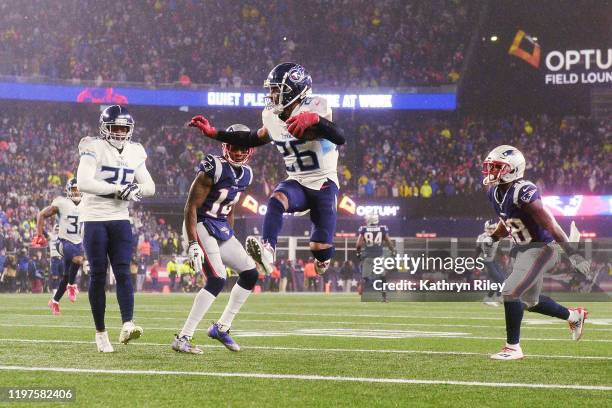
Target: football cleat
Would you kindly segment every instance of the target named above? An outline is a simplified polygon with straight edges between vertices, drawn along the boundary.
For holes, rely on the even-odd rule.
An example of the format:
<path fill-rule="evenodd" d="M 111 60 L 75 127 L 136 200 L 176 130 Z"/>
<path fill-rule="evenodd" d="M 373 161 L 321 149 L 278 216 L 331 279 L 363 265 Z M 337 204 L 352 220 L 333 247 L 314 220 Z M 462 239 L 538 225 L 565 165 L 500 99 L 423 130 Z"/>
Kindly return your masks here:
<path fill-rule="evenodd" d="M 132 340 L 138 339 L 143 334 L 143 328 L 134 324 L 132 320 L 124 323 L 120 333 L 119 340 L 120 343 L 126 344 Z"/>
<path fill-rule="evenodd" d="M 252 236 L 246 238 L 246 251 L 253 259 L 257 263 L 262 267 L 263 271 L 266 275 L 270 275 L 273 271 L 274 255 L 274 250 L 269 243 L 263 243 L 259 238 Z"/>
<path fill-rule="evenodd" d="M 104 353 L 110 353 L 114 352 L 114 350 L 110 342 L 107 331 L 103 331 L 105 332 L 96 332 L 95 339 L 98 351 Z"/>
<path fill-rule="evenodd" d="M 60 306 L 58 302 L 55 302 L 52 298 L 50 301 L 49 299 L 48 305 L 53 315 L 59 315 L 61 314 L 60 310 Z"/>
<path fill-rule="evenodd" d="M 76 300 L 76 296 L 78 292 L 77 285 L 75 284 L 71 284 L 73 285 L 68 284 L 67 287 L 69 301 L 70 300 L 73 304 Z"/>
<path fill-rule="evenodd" d="M 496 360 L 516 360 L 524 358 L 524 355 L 519 344 L 515 345 L 507 345 L 503 348 L 501 352 L 491 355 L 490 358 Z"/>
<path fill-rule="evenodd" d="M 181 336 L 175 335 L 174 339 L 171 346 L 174 351 L 182 353 L 199 354 L 203 354 L 203 350 L 196 346 L 192 343 L 192 339 L 186 336 Z"/>
<path fill-rule="evenodd" d="M 586 309 L 579 307 L 580 308 L 570 309 L 568 310 L 578 313 L 579 317 L 579 320 L 575 322 L 569 322 L 568 321 L 572 339 L 576 341 L 580 340 L 583 334 L 584 323 L 587 318 L 588 313 Z"/>
<path fill-rule="evenodd" d="M 208 330 L 208 336 L 219 341 L 228 349 L 232 351 L 236 352 L 240 350 L 240 346 L 235 342 L 229 334 L 229 330 L 225 331 L 226 332 L 221 331 L 218 323 L 213 323 Z"/>
<path fill-rule="evenodd" d="M 486 306 L 496 307 L 500 306 L 500 302 L 499 304 L 494 297 L 485 296 L 485 297 L 483 300 L 483 304 L 488 305 Z"/>
<path fill-rule="evenodd" d="M 330 265 L 331 260 L 321 261 L 315 260 L 314 264 L 316 273 L 319 275 L 325 274 Z"/>

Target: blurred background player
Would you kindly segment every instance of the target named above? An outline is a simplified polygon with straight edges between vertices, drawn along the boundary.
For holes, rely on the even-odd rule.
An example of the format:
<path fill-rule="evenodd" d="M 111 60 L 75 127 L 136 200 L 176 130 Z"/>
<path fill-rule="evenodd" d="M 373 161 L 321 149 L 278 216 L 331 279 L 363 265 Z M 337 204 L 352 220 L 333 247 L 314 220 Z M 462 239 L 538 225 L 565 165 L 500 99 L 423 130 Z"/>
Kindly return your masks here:
<path fill-rule="evenodd" d="M 62 258 L 57 249 L 57 247 L 59 240 L 59 224 L 55 224 L 52 231 L 49 235 L 49 245 L 50 267 L 50 287 L 54 295 L 59 285 L 59 281 L 63 276 L 64 272 L 64 268 Z"/>
<path fill-rule="evenodd" d="M 486 255 L 498 240 L 510 235 L 516 247 L 516 257 L 510 274 L 507 278 L 502 293 L 504 301 L 507 341 L 501 352 L 490 356 L 494 360 L 512 360 L 524 358 L 520 343 L 520 330 L 524 309 L 568 321 L 572 339 L 577 341 L 582 337 L 587 311 L 582 308 L 568 309 L 546 296 L 540 294 L 542 289 L 544 274 L 552 269 L 558 261 L 558 244 L 569 257 L 570 261 L 577 271 L 584 275 L 589 273 L 590 263 L 569 244 L 568 238 L 554 218 L 543 206 L 538 189 L 532 182 L 523 179 L 526 163 L 523 155 L 517 148 L 507 145 L 501 145 L 492 150 L 483 162 L 484 185 L 489 186 L 488 197 L 500 219 L 495 231 L 483 241 Z"/>
<path fill-rule="evenodd" d="M 271 143 L 275 145 L 284 158 L 288 178 L 276 187 L 267 204 L 267 210 L 264 220 L 262 240 L 252 237 L 247 238 L 246 249 L 256 262 L 260 264 L 267 275 L 272 272 L 276 245 L 283 223 L 283 214 L 309 211 L 312 227 L 309 246 L 315 260 L 315 269 L 320 275 L 326 271 L 334 254 L 333 239 L 336 227 L 336 211 L 339 186 L 337 172 L 338 146 L 345 143 L 344 132 L 332 122 L 332 112 L 325 98 L 309 96 L 312 90 L 312 78 L 300 64 L 288 62 L 277 65 L 272 69 L 264 83 L 269 92 L 265 109 L 261 112 L 263 125 L 258 131 L 217 131 L 204 116 L 195 116 L 189 125 L 199 129 L 208 137 L 242 147 L 255 147 Z"/>
<path fill-rule="evenodd" d="M 105 284 L 109 261 L 115 276 L 117 296 L 123 324 L 119 338 L 120 342 L 126 344 L 131 340 L 141 336 L 142 328 L 133 324 L 134 292 L 130 277 L 130 264 L 133 248 L 133 239 L 128 207 L 130 201 L 140 201 L 143 196 L 152 196 L 155 191 L 155 185 L 145 165 L 147 155 L 142 145 L 131 141 L 135 121 L 124 106 L 112 105 L 104 110 L 100 117 L 100 137 L 86 137 L 81 140 L 79 146 L 80 161 L 77 174 L 78 188 L 83 194 L 81 216 L 83 223 L 83 242 L 90 267 L 89 299 L 96 328 L 96 342 L 99 352 L 114 352 L 113 348 L 109 340 L 104 321 L 106 303 Z"/>
<path fill-rule="evenodd" d="M 254 148 L 239 148 L 223 143 L 223 156 L 209 155 L 199 164 L 197 175 L 191 186 L 185 208 L 184 234 L 188 241 L 188 255 L 196 273 L 205 272 L 206 283 L 196 296 L 190 313 L 179 335 L 175 336 L 171 348 L 178 352 L 202 354 L 202 350 L 192 343 L 192 338 L 198 325 L 218 295 L 223 290 L 226 279 L 226 265 L 233 270 L 239 272 L 239 277 L 230 294 L 229 301 L 219 320 L 211 325 L 208 330 L 208 336 L 219 341 L 231 351 L 239 351 L 240 347 L 230 336 L 229 331 L 234 318 L 252 291 L 259 277 L 255 263 L 234 235 L 233 226 L 234 217 L 233 206 L 253 180 L 252 169 L 246 164 L 254 152 Z M 231 131 L 242 131 L 249 132 L 249 128 L 240 124 L 234 124 L 226 130 Z"/>
<path fill-rule="evenodd" d="M 502 283 L 505 279 L 505 275 L 500 264 L 496 260 L 499 241 L 496 241 L 491 244 L 489 238 L 497 228 L 498 221 L 494 220 L 487 220 L 484 225 L 484 232 L 479 235 L 476 242 L 477 246 L 476 250 L 477 252 L 476 257 L 481 256 L 485 267 L 491 281 L 497 283 Z M 503 303 L 503 299 L 500 291 L 490 290 L 482 301 L 486 305 L 496 307 Z"/>
<path fill-rule="evenodd" d="M 47 246 L 47 241 L 43 234 L 46 219 L 57 215 L 59 222 L 58 240 L 55 249 L 63 259 L 63 276 L 53 297 L 47 304 L 54 315 L 60 315 L 60 307 L 59 302 L 67 289 L 70 302 L 75 302 L 77 292 L 76 277 L 79 269 L 83 262 L 83 256 L 81 227 L 79 213 L 79 204 L 81 200 L 81 194 L 77 187 L 77 182 L 75 178 L 69 178 L 65 188 L 65 196 L 59 196 L 54 199 L 51 204 L 40 211 L 37 217 L 37 233 L 33 240 L 33 244 L 39 246 Z"/>
<path fill-rule="evenodd" d="M 374 259 L 383 256 L 383 244 L 387 246 L 391 252 L 392 257 L 396 256 L 395 244 L 389 239 L 387 226 L 379 225 L 379 216 L 376 214 L 369 214 L 365 216 L 366 225 L 359 228 L 359 233 L 356 248 L 357 256 L 361 261 L 362 283 L 362 290 L 365 291 L 373 290 L 372 285 L 375 279 L 386 283 L 386 273 L 378 274 L 374 274 L 373 269 Z M 386 292 L 382 290 L 382 299 L 386 303 Z"/>

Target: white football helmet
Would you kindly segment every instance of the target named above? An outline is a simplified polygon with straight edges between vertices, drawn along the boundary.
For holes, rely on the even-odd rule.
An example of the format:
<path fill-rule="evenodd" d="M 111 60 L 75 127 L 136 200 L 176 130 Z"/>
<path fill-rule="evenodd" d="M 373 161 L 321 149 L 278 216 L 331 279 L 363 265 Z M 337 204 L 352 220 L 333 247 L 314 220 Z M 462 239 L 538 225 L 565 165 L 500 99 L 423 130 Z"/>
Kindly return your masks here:
<path fill-rule="evenodd" d="M 492 150 L 487 156 L 483 163 L 483 167 L 482 172 L 484 176 L 483 185 L 492 185 L 505 184 L 523 178 L 526 165 L 525 159 L 522 153 L 515 147 L 508 145 L 501 145 Z"/>
<path fill-rule="evenodd" d="M 365 217 L 366 224 L 369 226 L 373 226 L 378 224 L 379 222 L 379 218 L 378 214 L 372 214 L 374 213 L 370 214 L 367 214 Z"/>

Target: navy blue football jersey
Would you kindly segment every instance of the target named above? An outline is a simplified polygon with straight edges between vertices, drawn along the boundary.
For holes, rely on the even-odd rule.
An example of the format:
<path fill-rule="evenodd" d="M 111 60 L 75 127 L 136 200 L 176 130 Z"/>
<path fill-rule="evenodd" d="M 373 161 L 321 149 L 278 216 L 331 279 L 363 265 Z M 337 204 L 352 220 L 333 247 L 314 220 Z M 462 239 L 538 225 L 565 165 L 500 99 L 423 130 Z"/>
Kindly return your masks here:
<path fill-rule="evenodd" d="M 363 226 L 359 228 L 359 235 L 364 237 L 365 247 L 363 251 L 363 257 L 370 258 L 381 257 L 383 254 L 383 243 L 388 234 L 388 230 L 386 226 L 382 225 L 377 225 L 373 226 Z"/>
<path fill-rule="evenodd" d="M 251 183 L 253 178 L 252 169 L 246 165 L 235 167 L 228 163 L 223 157 L 212 155 L 207 155 L 198 167 L 198 173 L 203 172 L 212 178 L 214 183 L 202 206 L 197 211 L 197 218 L 198 222 L 203 222 L 210 234 L 216 238 L 223 241 L 227 240 L 233 236 L 234 232 L 227 219 L 228 216 L 232 209 L 234 204 L 238 202 L 241 194 Z"/>
<path fill-rule="evenodd" d="M 525 244 L 531 242 L 535 242 L 548 243 L 554 240 L 551 234 L 537 223 L 530 214 L 523 210 L 523 205 L 533 202 L 541 198 L 537 186 L 531 182 L 523 180 L 516 181 L 504 194 L 498 186 L 489 189 L 488 193 L 488 197 L 492 204 L 497 215 L 502 219 L 516 244 Z"/>

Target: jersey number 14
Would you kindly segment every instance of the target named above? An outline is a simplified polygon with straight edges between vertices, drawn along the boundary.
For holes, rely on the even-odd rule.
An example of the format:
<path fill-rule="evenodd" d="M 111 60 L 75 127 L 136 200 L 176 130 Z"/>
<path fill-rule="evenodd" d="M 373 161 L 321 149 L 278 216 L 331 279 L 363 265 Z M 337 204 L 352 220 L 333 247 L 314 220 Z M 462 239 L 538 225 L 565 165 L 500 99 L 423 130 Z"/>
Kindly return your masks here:
<path fill-rule="evenodd" d="M 223 216 L 227 216 L 231 211 L 234 204 L 239 201 L 240 196 L 242 192 L 237 192 L 233 200 L 223 204 L 227 199 L 229 193 L 229 189 L 223 188 L 219 190 L 219 196 L 217 200 L 212 204 L 211 209 L 206 212 L 209 215 L 213 217 Z"/>

